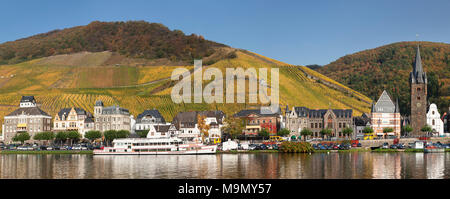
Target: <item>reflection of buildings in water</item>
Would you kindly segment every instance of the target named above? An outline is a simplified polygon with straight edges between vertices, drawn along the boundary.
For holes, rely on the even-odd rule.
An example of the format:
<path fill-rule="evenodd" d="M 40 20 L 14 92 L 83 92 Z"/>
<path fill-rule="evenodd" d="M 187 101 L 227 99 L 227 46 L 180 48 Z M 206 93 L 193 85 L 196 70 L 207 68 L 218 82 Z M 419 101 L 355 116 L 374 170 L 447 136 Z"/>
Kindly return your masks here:
<path fill-rule="evenodd" d="M 392 154 L 394 153 L 389 153 L 375 154 L 374 152 L 373 157 L 373 170 L 372 177 L 375 179 L 400 179 L 401 177 L 401 155 L 403 154 L 398 153 Z"/>
<path fill-rule="evenodd" d="M 279 178 L 286 179 L 291 179 L 306 178 L 302 175 L 307 173 L 305 171 L 304 167 L 305 165 L 309 165 L 312 163 L 311 160 L 311 155 L 307 154 L 280 154 L 278 155 L 279 173 Z"/>
<path fill-rule="evenodd" d="M 430 153 L 425 155 L 426 163 L 426 174 L 428 179 L 440 179 L 444 178 L 445 162 L 445 153 Z"/>
<path fill-rule="evenodd" d="M 104 168 L 104 173 L 111 177 L 105 177 L 108 178 L 129 178 L 131 179 L 140 178 L 216 178 L 217 174 L 217 159 L 212 155 L 191 155 L 193 156 L 185 155 L 180 156 L 174 155 L 155 155 L 135 156 L 129 155 L 131 156 L 94 156 L 94 164 L 101 161 Z"/>

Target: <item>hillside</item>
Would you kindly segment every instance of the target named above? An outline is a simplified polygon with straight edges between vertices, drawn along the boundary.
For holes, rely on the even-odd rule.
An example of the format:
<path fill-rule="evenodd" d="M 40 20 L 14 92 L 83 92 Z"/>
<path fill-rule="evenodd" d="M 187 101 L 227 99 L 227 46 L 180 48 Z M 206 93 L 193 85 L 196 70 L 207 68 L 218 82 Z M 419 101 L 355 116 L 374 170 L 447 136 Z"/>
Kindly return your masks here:
<path fill-rule="evenodd" d="M 100 22 L 96 21 L 85 26 L 81 26 L 60 30 L 56 30 L 46 33 L 33 36 L 15 41 L 0 44 L 0 63 L 16 63 L 39 58 L 62 54 L 68 54 L 86 51 L 91 52 L 101 52 L 106 51 L 117 52 L 122 55 L 136 58 L 157 59 L 164 59 L 176 62 L 183 61 L 188 63 L 195 58 L 206 57 L 214 53 L 214 47 L 224 47 L 225 45 L 206 40 L 201 36 L 193 34 L 188 36 L 179 30 L 172 31 L 163 25 L 156 23 L 149 23 L 142 21 L 116 22 Z"/>
<path fill-rule="evenodd" d="M 174 115 L 179 111 L 200 110 L 223 110 L 227 115 L 231 115 L 243 108 L 254 108 L 261 104 L 174 104 L 171 99 L 170 92 L 175 83 L 169 79 L 174 68 L 183 67 L 193 71 L 192 61 L 163 63 L 154 59 L 140 58 L 129 56 L 113 51 L 102 51 L 98 52 L 84 51 L 75 53 L 54 55 L 38 58 L 19 63 L 0 65 L 0 117 L 3 121 L 3 116 L 16 109 L 22 95 L 34 95 L 43 110 L 54 116 L 60 108 L 76 106 L 92 112 L 95 100 L 103 100 L 106 106 L 117 104 L 128 109 L 135 116 L 145 110 L 155 108 L 159 109 L 167 121 L 171 121 Z M 355 116 L 370 111 L 370 99 L 355 91 L 306 67 L 300 66 L 294 66 L 244 50 L 232 48 L 219 44 L 213 48 L 214 53 L 202 58 L 205 67 L 216 67 L 223 71 L 227 68 L 235 67 L 250 68 L 263 68 L 280 67 L 280 100 L 283 111 L 285 106 L 306 106 L 312 108 L 353 108 Z"/>
<path fill-rule="evenodd" d="M 374 99 L 378 98 L 381 93 L 384 89 L 388 90 L 394 97 L 399 97 L 400 107 L 409 107 L 409 101 L 410 97 L 409 90 L 409 74 L 412 70 L 417 45 L 420 44 L 420 48 L 423 66 L 427 73 L 429 85 L 428 84 L 429 100 L 432 103 L 437 103 L 441 111 L 447 111 L 450 104 L 450 44 L 427 42 L 400 42 L 383 46 L 373 49 L 363 51 L 342 57 L 335 61 L 323 67 L 317 69 L 317 71 L 337 81 Z M 409 108 L 400 109 L 403 114 L 409 114 Z"/>

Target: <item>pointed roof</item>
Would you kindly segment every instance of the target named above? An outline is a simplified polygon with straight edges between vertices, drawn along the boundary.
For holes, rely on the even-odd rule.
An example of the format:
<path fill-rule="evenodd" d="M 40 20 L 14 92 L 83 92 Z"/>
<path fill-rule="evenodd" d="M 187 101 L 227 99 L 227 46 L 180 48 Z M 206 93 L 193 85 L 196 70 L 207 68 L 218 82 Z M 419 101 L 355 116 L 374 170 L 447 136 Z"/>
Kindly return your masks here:
<path fill-rule="evenodd" d="M 424 72 L 421 60 L 420 49 L 419 45 L 418 45 L 416 50 L 416 54 L 415 61 L 413 66 L 413 70 L 410 75 L 411 82 L 414 83 L 427 83 L 426 73 Z"/>
<path fill-rule="evenodd" d="M 385 89 L 376 103 L 373 109 L 375 109 L 371 112 L 386 113 L 394 113 L 396 110 L 396 106 L 392 100 L 392 99 Z"/>

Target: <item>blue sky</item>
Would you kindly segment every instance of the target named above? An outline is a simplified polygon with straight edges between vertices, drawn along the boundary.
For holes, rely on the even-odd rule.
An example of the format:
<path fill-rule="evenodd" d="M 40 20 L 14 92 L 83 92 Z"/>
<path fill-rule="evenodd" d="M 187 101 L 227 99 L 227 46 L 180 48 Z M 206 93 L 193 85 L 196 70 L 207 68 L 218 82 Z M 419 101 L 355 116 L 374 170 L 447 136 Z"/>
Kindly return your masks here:
<path fill-rule="evenodd" d="M 99 0 L 55 1 L 45 0 L 34 1 L 26 0 L 0 0 L 0 43 L 10 41 L 53 30 L 88 24 L 92 21 L 117 21 L 142 20 L 161 23 L 172 29 L 178 29 L 188 34 L 194 33 L 202 35 L 207 39 L 238 48 L 246 49 L 291 64 L 305 65 L 310 64 L 327 64 L 345 55 L 395 42 L 416 40 L 416 34 L 420 35 L 418 39 L 422 41 L 428 41 L 450 43 L 450 0 L 397 0 L 393 1 L 379 0 L 368 1 L 338 0 L 293 1 L 283 0 L 274 1 L 256 0 L 228 0 L 224 1 L 210 0 L 141 0 L 120 1 L 116 0 Z"/>

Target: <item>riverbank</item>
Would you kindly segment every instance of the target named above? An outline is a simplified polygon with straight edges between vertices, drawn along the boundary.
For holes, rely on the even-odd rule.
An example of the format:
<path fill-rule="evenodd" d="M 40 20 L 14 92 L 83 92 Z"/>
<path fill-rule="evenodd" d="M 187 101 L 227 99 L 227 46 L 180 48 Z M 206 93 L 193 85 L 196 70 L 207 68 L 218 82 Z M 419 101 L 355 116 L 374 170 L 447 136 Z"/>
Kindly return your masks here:
<path fill-rule="evenodd" d="M 2 150 L 1 152 L 0 150 L 0 154 L 79 154 L 92 155 L 93 153 L 93 151 L 91 150 L 82 151 L 68 150 L 50 151 L 16 151 Z"/>
<path fill-rule="evenodd" d="M 220 154 L 229 154 L 246 153 L 277 153 L 281 151 L 275 150 L 231 150 L 229 151 L 218 151 L 215 153 Z"/>

